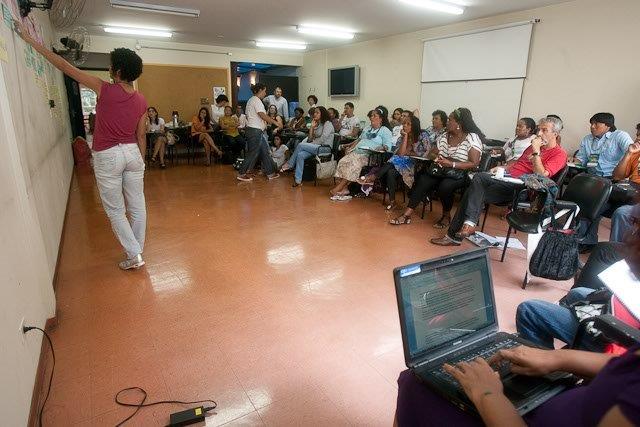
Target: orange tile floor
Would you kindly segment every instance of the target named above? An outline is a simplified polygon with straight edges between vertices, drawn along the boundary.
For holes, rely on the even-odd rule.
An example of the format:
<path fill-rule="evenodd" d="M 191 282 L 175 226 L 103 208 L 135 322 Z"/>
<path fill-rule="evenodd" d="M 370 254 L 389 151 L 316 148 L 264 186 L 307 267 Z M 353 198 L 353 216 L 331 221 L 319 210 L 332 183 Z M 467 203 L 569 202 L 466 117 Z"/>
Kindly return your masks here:
<path fill-rule="evenodd" d="M 385 212 L 378 199 L 331 202 L 328 197 L 329 182 L 292 189 L 289 176 L 270 182 L 259 176 L 253 183 L 237 183 L 232 167 L 218 164 L 209 168 L 184 164 L 147 171 L 146 182 L 148 225 L 145 253 L 146 267 L 125 273 L 116 267 L 122 255 L 101 206 L 92 174 L 77 171 L 73 181 L 57 285 L 58 325 L 52 333 L 58 364 L 45 418 L 46 425 L 114 425 L 133 411 L 114 404 L 114 394 L 124 387 L 141 386 L 149 393 L 149 400 L 171 399 L 178 400 L 214 399 L 219 406 L 206 425 L 391 425 L 394 416 L 397 376 L 405 367 L 392 276 L 393 267 L 450 253 L 453 249 L 436 247 L 426 242 L 438 232 L 430 226 L 440 212 L 440 203 L 434 203 L 434 212 L 408 226 L 392 226 L 387 223 L 392 214 Z M 499 263 L 499 252 L 492 250 L 494 281 L 501 327 L 513 331 L 516 304 L 530 298 L 557 300 L 571 287 L 569 283 L 534 280 L 526 291 L 519 289 L 525 266 L 525 251 L 508 251 L 506 263 Z M 180 406 L 165 405 L 142 409 L 128 425 L 167 425 L 169 413 L 181 410 Z M 504 235 L 507 229 L 495 211 L 488 222 L 488 233 Z"/>

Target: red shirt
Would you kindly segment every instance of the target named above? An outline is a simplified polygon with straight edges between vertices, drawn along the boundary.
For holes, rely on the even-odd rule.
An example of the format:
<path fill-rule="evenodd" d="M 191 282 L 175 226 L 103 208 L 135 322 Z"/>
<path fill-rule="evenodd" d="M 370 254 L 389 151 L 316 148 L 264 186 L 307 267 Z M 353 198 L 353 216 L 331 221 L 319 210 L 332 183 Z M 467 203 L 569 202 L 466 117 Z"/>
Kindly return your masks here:
<path fill-rule="evenodd" d="M 102 151 L 119 144 L 132 144 L 137 143 L 136 131 L 139 120 L 146 113 L 147 104 L 142 94 L 136 91 L 129 93 L 124 90 L 120 84 L 114 84 L 103 82 L 97 102 L 96 109 L 96 118 L 93 145 L 92 150 L 97 151 Z"/>
<path fill-rule="evenodd" d="M 561 146 L 557 145 L 556 147 L 548 149 L 541 147 L 540 156 L 544 169 L 549 173 L 548 177 L 551 178 L 566 166 L 567 160 L 567 154 Z M 533 151 L 532 147 L 530 145 L 522 155 L 507 171 L 512 177 L 517 178 L 525 174 L 530 174 L 534 173 L 533 164 L 529 157 Z"/>

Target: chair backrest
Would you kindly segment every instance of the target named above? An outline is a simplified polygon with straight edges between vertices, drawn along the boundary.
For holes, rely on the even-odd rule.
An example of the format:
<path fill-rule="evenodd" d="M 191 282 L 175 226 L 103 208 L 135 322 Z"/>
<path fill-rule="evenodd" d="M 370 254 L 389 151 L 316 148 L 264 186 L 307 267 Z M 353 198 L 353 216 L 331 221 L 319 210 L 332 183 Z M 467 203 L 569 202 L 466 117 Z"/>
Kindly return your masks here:
<path fill-rule="evenodd" d="M 569 183 L 562 196 L 562 200 L 570 201 L 575 203 L 580 207 L 579 217 L 590 220 L 596 219 L 599 215 L 604 205 L 608 200 L 612 186 L 611 182 L 605 178 L 584 173 L 575 176 Z"/>
<path fill-rule="evenodd" d="M 491 154 L 489 151 L 483 151 L 481 157 L 481 158 L 477 167 L 477 171 L 480 172 L 485 172 L 489 170 L 491 163 L 492 159 Z"/>
<path fill-rule="evenodd" d="M 562 186 L 566 178 L 569 171 L 569 167 L 567 164 L 563 169 L 558 172 L 552 177 L 551 178 L 558 186 L 558 187 Z"/>

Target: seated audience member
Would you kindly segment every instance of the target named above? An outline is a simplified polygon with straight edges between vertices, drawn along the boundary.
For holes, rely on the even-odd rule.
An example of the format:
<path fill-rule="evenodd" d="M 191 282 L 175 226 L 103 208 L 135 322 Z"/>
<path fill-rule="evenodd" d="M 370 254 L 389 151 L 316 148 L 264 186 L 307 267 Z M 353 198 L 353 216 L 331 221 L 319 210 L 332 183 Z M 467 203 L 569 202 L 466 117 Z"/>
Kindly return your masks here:
<path fill-rule="evenodd" d="M 589 172 L 601 177 L 611 178 L 614 170 L 625 154 L 633 141 L 628 133 L 616 129 L 613 115 L 609 113 L 596 113 L 590 120 L 591 135 L 585 136 L 582 140 L 575 160 L 577 164 L 588 166 L 588 163 L 595 163 L 596 167 L 588 167 Z M 582 253 L 587 252 L 598 242 L 598 232 L 599 220 L 594 221 L 582 220 L 578 227 L 577 236 L 580 241 Z"/>
<path fill-rule="evenodd" d="M 318 149 L 320 145 L 327 145 L 327 151 L 330 151 L 333 143 L 333 137 L 334 131 L 333 126 L 330 120 L 328 110 L 321 106 L 317 106 L 315 110 L 308 137 L 298 144 L 287 163 L 283 165 L 282 172 L 286 171 L 295 167 L 294 182 L 293 187 L 301 186 L 304 167 L 304 163 L 307 158 L 314 156 L 318 153 Z"/>
<path fill-rule="evenodd" d="M 637 246 L 640 241 L 640 234 L 635 234 L 625 245 L 621 243 L 603 242 L 598 243 L 590 256 L 570 292 L 562 299 L 560 304 L 538 300 L 525 301 L 518 306 L 516 314 L 516 324 L 518 333 L 521 337 L 546 348 L 554 348 L 554 339 L 558 339 L 568 345 L 572 344 L 579 326 L 579 322 L 570 306 L 574 303 L 587 300 L 590 295 L 596 299 L 594 292 L 607 286 L 597 277 L 600 273 L 619 261 L 626 258 L 629 254 L 626 248 L 629 244 Z M 584 348 L 596 351 L 602 351 L 602 344 L 587 339 L 584 343 Z"/>
<path fill-rule="evenodd" d="M 308 103 L 310 108 L 312 108 L 316 106 L 318 102 L 318 98 L 314 95 L 310 95 L 307 97 L 307 101 Z"/>
<path fill-rule="evenodd" d="M 452 220 L 446 235 L 441 238 L 430 239 L 431 243 L 443 246 L 456 246 L 461 244 L 462 240 L 475 232 L 475 227 L 485 203 L 505 203 L 512 200 L 517 190 L 522 189 L 520 185 L 492 178 L 492 173 L 482 172 L 475 174 L 469 187 L 465 192 L 458 208 Z M 558 119 L 545 117 L 538 122 L 538 135 L 518 160 L 508 163 L 505 167 L 507 173 L 516 178 L 526 174 L 536 173 L 548 177 L 552 177 L 565 167 L 567 160 L 567 154 L 556 142 L 562 124 Z"/>
<path fill-rule="evenodd" d="M 273 140 L 274 145 L 271 149 L 271 156 L 275 164 L 276 171 L 282 167 L 286 160 L 286 152 L 288 151 L 288 147 L 282 143 L 282 137 L 279 135 L 275 135 Z"/>
<path fill-rule="evenodd" d="M 400 110 L 400 115 L 399 124 L 395 125 L 392 125 L 392 137 L 394 142 L 394 146 L 399 145 L 402 141 L 402 133 L 404 120 L 407 118 L 413 117 L 413 114 L 409 110 L 405 110 L 398 108 L 396 110 Z"/>
<path fill-rule="evenodd" d="M 346 102 L 344 106 L 344 111 L 340 118 L 340 128 L 339 133 L 341 137 L 353 138 L 357 137 L 359 132 L 360 122 L 359 118 L 354 115 L 354 104 L 350 102 Z"/>
<path fill-rule="evenodd" d="M 160 118 L 155 107 L 149 107 L 147 111 L 147 133 L 151 133 L 150 142 L 153 147 L 153 151 L 151 159 L 152 163 L 156 163 L 159 154 L 160 160 L 160 167 L 164 169 L 166 166 L 164 161 L 165 153 L 165 148 L 167 143 L 167 139 L 165 133 L 165 123 L 164 119 Z"/>
<path fill-rule="evenodd" d="M 420 131 L 420 122 L 418 118 L 413 116 L 410 118 L 404 118 L 403 122 L 402 141 L 398 144 L 398 148 L 392 157 L 380 168 L 373 174 L 367 175 L 364 180 L 357 181 L 362 184 L 368 184 L 373 183 L 377 178 L 384 181 L 389 194 L 389 203 L 385 209 L 390 210 L 397 208 L 396 199 L 396 189 L 398 181 L 401 178 L 407 188 L 411 188 L 414 182 L 414 160 L 408 156 L 415 155 L 414 148 L 417 144 Z"/>
<path fill-rule="evenodd" d="M 280 87 L 276 87 L 273 94 L 268 96 L 264 98 L 263 102 L 267 108 L 272 105 L 275 105 L 277 110 L 277 114 L 281 116 L 284 122 L 289 121 L 289 108 L 287 100 L 282 96 L 282 90 Z"/>
<path fill-rule="evenodd" d="M 334 132 L 339 132 L 340 128 L 340 122 L 339 113 L 335 108 L 329 107 L 331 108 L 327 108 L 327 110 L 329 114 L 329 119 L 331 122 L 334 128 Z"/>
<path fill-rule="evenodd" d="M 205 165 L 210 166 L 210 154 L 212 149 L 216 155 L 221 156 L 222 152 L 217 146 L 208 132 L 212 130 L 213 128 L 208 108 L 202 107 L 199 111 L 198 116 L 192 117 L 191 136 L 197 138 L 198 141 L 204 145 L 206 158 L 205 159 Z"/>
<path fill-rule="evenodd" d="M 515 136 L 506 142 L 502 148 L 497 148 L 492 150 L 492 154 L 502 154 L 504 158 L 504 161 L 509 162 L 519 158 L 535 137 L 536 123 L 532 118 L 525 117 L 518 120 L 515 130 Z"/>
<path fill-rule="evenodd" d="M 283 127 L 284 123 L 282 117 L 278 113 L 277 109 L 275 105 L 269 105 L 267 112 L 268 116 L 276 122 L 275 124 L 271 124 L 267 127 L 267 131 L 268 141 L 272 141 L 275 134 L 277 134 Z"/>
<path fill-rule="evenodd" d="M 398 126 L 402 127 L 403 124 L 402 119 L 402 114 L 404 110 L 404 109 L 399 107 L 395 109 L 394 110 L 390 120 L 390 124 L 392 128 L 392 129 Z"/>
<path fill-rule="evenodd" d="M 554 118 L 558 119 L 559 120 L 563 123 L 561 117 L 555 114 L 548 114 L 547 117 Z M 557 141 L 558 145 L 561 145 L 561 135 L 558 135 L 558 137 Z M 563 129 L 564 128 L 559 129 L 562 131 Z"/>
<path fill-rule="evenodd" d="M 294 117 L 290 119 L 287 124 L 287 128 L 294 131 L 301 131 L 305 132 L 307 130 L 306 126 L 306 122 L 304 116 L 304 111 L 301 107 L 296 107 L 294 111 Z"/>
<path fill-rule="evenodd" d="M 481 358 L 453 365 L 444 364 L 442 368 L 462 386 L 460 392 L 465 394 L 475 406 L 481 419 L 473 414 L 463 411 L 424 384 L 409 370 L 402 371 L 398 379 L 398 394 L 394 426 L 440 426 L 444 424 L 454 426 L 563 426 L 567 425 L 613 427 L 640 425 L 640 402 L 637 385 L 640 381 L 640 353 L 638 346 L 631 347 L 622 355 L 608 354 L 577 350 L 549 350 L 523 346 L 501 350 L 488 361 Z M 504 393 L 502 380 L 493 369 L 507 365 L 512 373 L 534 376 L 542 376 L 559 371 L 570 373 L 589 380 L 584 384 L 572 387 L 551 398 L 532 411 L 521 416 Z"/>
<path fill-rule="evenodd" d="M 453 366 L 446 364 L 442 368 L 459 382 L 464 393 L 475 406 L 481 419 L 460 410 L 455 405 L 439 396 L 422 382 L 408 369 L 399 375 L 397 404 L 394 426 L 440 426 L 445 419 L 448 425 L 461 426 L 541 426 L 588 425 L 610 427 L 640 425 L 640 400 L 638 396 L 640 380 L 640 347 L 634 346 L 622 355 L 608 354 L 565 349 L 549 350 L 520 346 L 501 351 L 486 361 L 480 358 Z M 501 380 L 492 367 L 505 366 L 506 363 L 512 373 L 533 376 L 540 376 L 559 371 L 570 373 L 590 380 L 585 383 L 570 388 L 544 402 L 537 408 L 521 417 L 509 400 L 505 397 Z M 636 278 L 640 278 L 640 239 L 636 239 L 628 251 L 625 259 Z M 542 341 L 551 347 L 552 343 L 546 336 Z M 571 337 L 567 335 L 565 340 L 570 341 Z"/>
<path fill-rule="evenodd" d="M 442 215 L 433 227 L 442 229 L 448 227 L 451 221 L 451 216 L 450 212 L 453 206 L 455 191 L 464 187 L 467 179 L 466 171 L 475 169 L 479 163 L 483 147 L 482 140 L 484 136 L 473 120 L 471 112 L 465 108 L 458 108 L 451 113 L 447 121 L 447 132 L 441 135 L 431 153 L 432 156 L 437 156 L 435 163 L 444 168 L 465 172 L 456 172 L 457 176 L 443 176 L 431 174 L 430 169 L 419 175 L 411 191 L 408 207 L 402 215 L 390 221 L 393 225 L 409 224 L 415 208 L 433 191 L 437 191 L 443 210 Z"/>
<path fill-rule="evenodd" d="M 426 141 L 426 147 L 430 147 L 424 151 L 429 151 L 430 148 L 431 147 L 435 147 L 437 143 L 441 137 L 447 130 L 446 126 L 447 126 L 448 117 L 445 111 L 439 110 L 435 110 L 432 114 L 432 125 L 425 129 L 421 136 L 421 140 L 425 143 Z"/>
<path fill-rule="evenodd" d="M 245 129 L 247 125 L 247 120 L 246 116 L 243 112 L 242 106 L 238 105 L 237 107 L 236 105 L 236 111 L 235 115 L 238 119 L 238 129 L 241 130 Z"/>
<path fill-rule="evenodd" d="M 224 135 L 224 140 L 227 146 L 237 155 L 245 148 L 245 140 L 240 134 L 238 129 L 239 127 L 239 121 L 237 116 L 232 115 L 232 107 L 227 105 L 224 110 L 224 116 L 220 117 L 219 124 Z"/>
<path fill-rule="evenodd" d="M 634 205 L 625 205 L 618 208 L 613 212 L 611 219 L 611 223 L 610 242 L 623 242 L 628 239 L 634 224 L 640 222 L 640 204 L 636 204 Z"/>
<path fill-rule="evenodd" d="M 215 128 L 217 128 L 219 118 L 223 116 L 225 107 L 229 104 L 229 98 L 225 95 L 218 95 L 215 100 L 215 104 L 211 105 L 211 120 Z"/>
<path fill-rule="evenodd" d="M 341 198 L 350 197 L 348 187 L 349 183 L 357 181 L 364 166 L 368 165 L 369 155 L 367 149 L 383 149 L 389 152 L 393 145 L 392 136 L 388 119 L 388 110 L 383 106 L 379 106 L 367 114 L 371 124 L 364 129 L 359 139 L 349 144 L 342 145 L 347 153 L 338 163 L 335 175 L 339 179 L 336 186 L 329 191 L 336 198 Z"/>

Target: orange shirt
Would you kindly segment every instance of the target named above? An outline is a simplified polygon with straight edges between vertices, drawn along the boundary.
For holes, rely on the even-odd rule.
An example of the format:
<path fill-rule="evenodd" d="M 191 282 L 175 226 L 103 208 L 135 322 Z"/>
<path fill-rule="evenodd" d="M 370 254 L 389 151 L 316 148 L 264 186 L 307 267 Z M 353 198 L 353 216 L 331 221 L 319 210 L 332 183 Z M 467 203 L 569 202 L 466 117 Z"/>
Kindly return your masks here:
<path fill-rule="evenodd" d="M 207 127 L 204 123 L 201 122 L 198 116 L 194 116 L 191 121 L 192 124 L 191 129 L 191 135 L 194 135 L 204 133 L 211 129 L 211 126 Z"/>
<path fill-rule="evenodd" d="M 627 167 L 624 173 L 626 178 L 627 176 L 630 181 L 640 185 L 640 153 L 636 153 L 631 156 L 631 160 L 627 163 Z"/>

